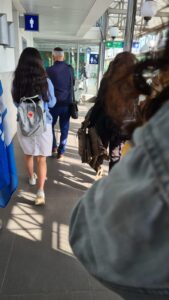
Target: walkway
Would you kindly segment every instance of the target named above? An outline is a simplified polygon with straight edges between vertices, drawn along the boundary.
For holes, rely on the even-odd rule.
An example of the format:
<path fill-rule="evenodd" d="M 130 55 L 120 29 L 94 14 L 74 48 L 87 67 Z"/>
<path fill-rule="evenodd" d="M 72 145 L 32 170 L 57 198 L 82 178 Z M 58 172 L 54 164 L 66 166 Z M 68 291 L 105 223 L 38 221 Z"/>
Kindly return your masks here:
<path fill-rule="evenodd" d="M 70 213 L 73 207 L 85 190 L 90 187 L 94 179 L 94 172 L 87 166 L 81 164 L 77 152 L 77 139 L 76 135 L 77 129 L 81 120 L 76 121 L 72 119 L 67 151 L 64 160 L 60 161 L 50 158 L 48 160 L 48 179 L 46 183 L 46 188 L 47 202 L 45 207 L 34 207 L 34 202 L 36 189 L 28 185 L 24 169 L 24 165 L 23 156 L 15 139 L 15 147 L 19 178 L 19 187 L 13 198 L 7 208 L 0 211 L 0 216 L 3 220 L 3 229 L 0 233 L 0 299 L 3 300 L 118 300 L 122 299 L 103 287 L 92 278 L 88 274 L 77 260 L 73 256 L 68 243 L 68 228 Z M 81 106 L 81 115 L 84 116 L 86 108 Z"/>

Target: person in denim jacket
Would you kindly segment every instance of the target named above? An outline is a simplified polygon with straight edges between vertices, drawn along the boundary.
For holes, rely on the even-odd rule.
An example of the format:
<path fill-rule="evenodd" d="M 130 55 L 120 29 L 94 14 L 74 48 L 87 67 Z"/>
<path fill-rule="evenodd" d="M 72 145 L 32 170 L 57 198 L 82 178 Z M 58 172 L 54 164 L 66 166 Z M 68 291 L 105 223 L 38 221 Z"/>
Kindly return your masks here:
<path fill-rule="evenodd" d="M 156 300 L 169 299 L 169 178 L 169 85 L 166 85 L 160 94 L 156 95 L 156 99 L 151 99 L 144 112 L 144 124 L 134 131 L 132 142 L 133 146 L 126 155 L 111 171 L 108 176 L 97 182 L 92 186 L 82 198 L 75 208 L 71 217 L 70 230 L 70 243 L 75 254 L 88 271 L 103 284 L 117 293 L 126 300 Z M 138 86 L 140 83 L 140 91 L 150 94 L 150 88 L 142 75 L 145 70 L 159 70 L 162 74 L 169 66 L 168 52 L 169 48 L 169 38 L 162 58 L 157 60 L 151 60 L 141 63 L 137 66 L 133 75 L 133 81 Z"/>

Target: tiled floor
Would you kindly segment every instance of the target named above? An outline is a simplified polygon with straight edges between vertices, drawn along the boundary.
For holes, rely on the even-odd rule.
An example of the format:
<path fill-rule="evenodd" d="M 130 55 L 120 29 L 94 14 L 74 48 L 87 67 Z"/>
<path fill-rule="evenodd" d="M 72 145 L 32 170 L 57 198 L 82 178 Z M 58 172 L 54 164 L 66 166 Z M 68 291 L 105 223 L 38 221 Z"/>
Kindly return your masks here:
<path fill-rule="evenodd" d="M 78 121 L 72 120 L 68 143 L 67 151 L 64 160 L 60 161 L 50 158 L 48 160 L 48 179 L 46 183 L 46 207 L 34 207 L 34 200 L 37 188 L 28 186 L 24 166 L 23 155 L 15 138 L 15 148 L 19 178 L 19 187 L 6 209 L 1 209 L 0 216 L 3 220 L 3 229 L 0 233 L 0 300 L 120 300 L 121 298 L 103 287 L 92 278 L 88 274 L 77 260 L 74 258 L 68 242 L 68 227 L 70 215 L 73 207 L 85 190 L 90 187 L 94 179 L 94 171 L 87 166 L 81 164 L 79 158 L 77 151 L 77 138 L 76 134 L 81 118 Z M 81 105 L 81 115 L 84 116 L 86 108 Z"/>

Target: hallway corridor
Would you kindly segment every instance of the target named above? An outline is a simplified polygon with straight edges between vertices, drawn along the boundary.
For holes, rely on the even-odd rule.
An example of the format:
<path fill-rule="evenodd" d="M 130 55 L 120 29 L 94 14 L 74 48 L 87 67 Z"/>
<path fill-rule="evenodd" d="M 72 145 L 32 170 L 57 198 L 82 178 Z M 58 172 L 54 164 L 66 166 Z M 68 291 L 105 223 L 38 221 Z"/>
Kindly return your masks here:
<path fill-rule="evenodd" d="M 48 178 L 46 184 L 46 203 L 45 207 L 37 207 L 33 205 L 36 193 L 36 188 L 28 185 L 27 178 L 25 173 L 23 157 L 16 138 L 15 139 L 15 149 L 19 178 L 19 187 L 6 209 L 1 209 L 0 216 L 3 220 L 3 229 L 0 233 L 0 299 L 3 300 L 120 300 L 121 298 L 110 292 L 90 277 L 78 261 L 74 258 L 68 242 L 68 227 L 70 215 L 73 207 L 79 198 L 88 187 L 90 187 L 94 179 L 95 172 L 86 165 L 81 164 L 77 151 L 77 129 L 87 109 L 85 106 L 80 106 L 81 114 L 81 118 L 77 121 L 71 119 L 71 130 L 69 136 L 68 146 L 64 160 L 58 161 L 52 158 L 48 158 Z"/>

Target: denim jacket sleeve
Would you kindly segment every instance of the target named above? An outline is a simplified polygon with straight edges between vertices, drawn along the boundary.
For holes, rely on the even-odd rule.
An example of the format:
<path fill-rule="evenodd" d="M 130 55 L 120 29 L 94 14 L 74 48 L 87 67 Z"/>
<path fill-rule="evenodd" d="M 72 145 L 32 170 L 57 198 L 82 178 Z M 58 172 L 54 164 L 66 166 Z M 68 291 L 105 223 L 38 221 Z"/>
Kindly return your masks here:
<path fill-rule="evenodd" d="M 54 107 L 57 101 L 54 91 L 54 88 L 52 83 L 50 79 L 48 78 L 47 77 L 48 86 L 49 98 L 48 107 L 50 108 Z"/>
<path fill-rule="evenodd" d="M 134 146 L 128 153 L 112 170 L 108 176 L 95 183 L 80 200 L 73 212 L 70 225 L 70 243 L 75 254 L 90 273 L 111 288 L 115 285 L 131 287 L 158 288 L 169 286 L 169 270 L 168 266 L 169 254 L 169 140 L 169 103 L 166 103 L 158 113 L 144 126 L 136 130 L 133 138 Z"/>

